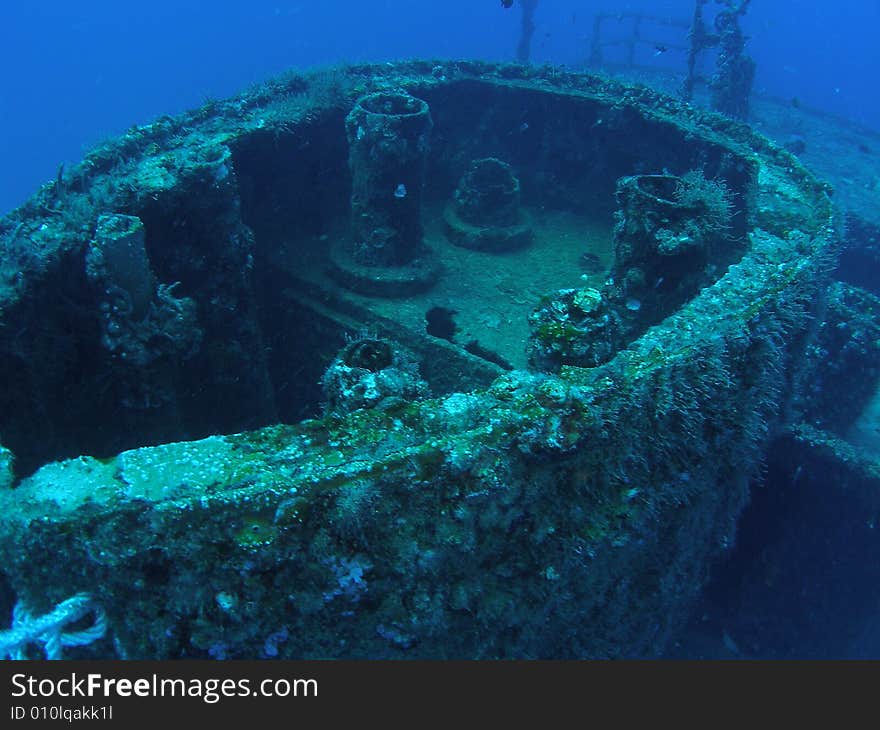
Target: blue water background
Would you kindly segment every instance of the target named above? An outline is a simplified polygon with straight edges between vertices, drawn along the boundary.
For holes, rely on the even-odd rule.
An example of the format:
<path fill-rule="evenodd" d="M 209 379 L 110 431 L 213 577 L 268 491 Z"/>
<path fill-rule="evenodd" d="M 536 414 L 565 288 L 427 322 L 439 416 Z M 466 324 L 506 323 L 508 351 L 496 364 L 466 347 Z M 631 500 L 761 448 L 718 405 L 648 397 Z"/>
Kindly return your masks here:
<path fill-rule="evenodd" d="M 55 175 L 59 162 L 75 162 L 91 144 L 164 114 L 174 114 L 212 98 L 223 97 L 285 69 L 343 62 L 424 57 L 512 58 L 519 32 L 520 7 L 504 10 L 498 0 L 392 0 L 320 2 L 154 0 L 150 3 L 42 0 L 38 2 L 3 3 L 0 18 L 0 212 L 6 212 Z M 880 17 L 879 0 L 753 0 L 745 24 L 751 37 L 749 49 L 758 62 L 757 91 L 821 108 L 880 130 L 880 96 L 875 92 L 880 62 L 877 39 Z M 532 60 L 582 68 L 587 58 L 594 14 L 599 11 L 638 11 L 689 20 L 693 11 L 693 0 L 671 0 L 648 2 L 539 0 Z M 655 56 L 650 46 L 643 48 L 639 60 L 683 72 L 683 55 L 674 51 Z"/>

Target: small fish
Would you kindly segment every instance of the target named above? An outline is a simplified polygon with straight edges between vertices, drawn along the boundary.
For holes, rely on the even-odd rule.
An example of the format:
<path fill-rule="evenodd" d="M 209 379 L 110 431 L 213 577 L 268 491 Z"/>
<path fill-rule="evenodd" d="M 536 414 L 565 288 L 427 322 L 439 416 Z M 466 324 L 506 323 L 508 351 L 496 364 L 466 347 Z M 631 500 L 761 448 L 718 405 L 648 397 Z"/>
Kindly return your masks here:
<path fill-rule="evenodd" d="M 501 4 L 504 8 L 508 8 L 512 7 L 514 0 L 501 0 Z"/>
<path fill-rule="evenodd" d="M 660 56 L 668 51 L 668 47 L 659 43 L 658 45 L 655 45 L 655 51 L 654 56 Z"/>
<path fill-rule="evenodd" d="M 725 648 L 730 652 L 735 655 L 740 655 L 741 657 L 741 652 L 738 646 L 730 635 L 725 631 L 722 634 L 722 642 Z"/>
<path fill-rule="evenodd" d="M 407 190 L 404 184 L 400 183 L 394 192 L 394 197 L 401 199 L 405 198 L 407 194 Z"/>
<path fill-rule="evenodd" d="M 578 257 L 578 262 L 582 270 L 588 274 L 593 275 L 597 275 L 603 272 L 605 268 L 602 263 L 600 257 L 591 252 L 585 252 Z"/>

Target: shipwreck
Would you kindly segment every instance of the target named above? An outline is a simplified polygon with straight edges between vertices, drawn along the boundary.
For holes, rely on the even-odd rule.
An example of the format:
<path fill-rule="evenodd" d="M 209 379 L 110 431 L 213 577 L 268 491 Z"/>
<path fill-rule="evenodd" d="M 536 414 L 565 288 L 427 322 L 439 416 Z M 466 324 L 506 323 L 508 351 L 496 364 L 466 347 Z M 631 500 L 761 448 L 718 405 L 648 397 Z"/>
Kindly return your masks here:
<path fill-rule="evenodd" d="M 714 561 L 729 548 L 769 442 L 819 406 L 805 384 L 825 357 L 817 353 L 839 239 L 828 190 L 788 152 L 742 124 L 636 85 L 561 70 L 472 62 L 410 62 L 290 74 L 181 116 L 161 118 L 96 147 L 0 222 L 0 593 L 7 610 L 18 603 L 19 631 L 75 596 L 87 596 L 67 631 L 98 621 L 103 631 L 64 656 L 139 658 L 560 658 L 659 656 L 684 624 Z"/>

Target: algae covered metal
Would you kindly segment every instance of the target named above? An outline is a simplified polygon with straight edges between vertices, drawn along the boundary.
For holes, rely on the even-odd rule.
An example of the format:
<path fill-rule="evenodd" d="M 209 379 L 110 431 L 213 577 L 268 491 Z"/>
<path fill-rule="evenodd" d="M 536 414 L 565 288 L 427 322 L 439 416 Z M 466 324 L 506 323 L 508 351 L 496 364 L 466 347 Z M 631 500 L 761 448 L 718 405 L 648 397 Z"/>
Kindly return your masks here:
<path fill-rule="evenodd" d="M 411 63 L 294 74 L 177 118 L 165 118 L 103 144 L 1 222 L 3 265 L 0 269 L 0 440 L 6 468 L 0 507 L 0 571 L 7 602 L 18 599 L 36 616 L 83 592 L 106 614 L 107 635 L 78 651 L 84 656 L 140 658 L 374 658 L 625 657 L 658 655 L 685 619 L 714 559 L 728 548 L 769 435 L 795 418 L 803 355 L 811 343 L 835 240 L 827 191 L 792 157 L 746 127 L 647 90 L 581 74 L 470 62 Z"/>

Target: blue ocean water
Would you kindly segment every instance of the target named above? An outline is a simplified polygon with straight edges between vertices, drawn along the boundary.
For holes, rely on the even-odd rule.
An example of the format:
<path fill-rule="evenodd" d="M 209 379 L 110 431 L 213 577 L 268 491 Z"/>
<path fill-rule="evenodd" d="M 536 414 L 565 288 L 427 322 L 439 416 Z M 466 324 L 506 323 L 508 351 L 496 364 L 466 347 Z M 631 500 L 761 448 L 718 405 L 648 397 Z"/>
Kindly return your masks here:
<path fill-rule="evenodd" d="M 131 126 L 202 104 L 205 99 L 226 96 L 285 69 L 354 61 L 424 57 L 513 58 L 519 31 L 519 8 L 504 9 L 498 0 L 449 0 L 442 2 L 392 0 L 320 2 L 263 0 L 202 2 L 158 0 L 147 4 L 90 0 L 74 3 L 46 0 L 39 3 L 4 3 L 0 15 L 0 66 L 4 69 L 0 99 L 0 211 L 5 212 L 22 202 L 40 183 L 53 178 L 60 162 L 78 160 L 86 148 Z M 750 36 L 749 51 L 758 62 L 756 92 L 789 98 L 880 129 L 880 99 L 873 91 L 880 60 L 876 44 L 876 28 L 880 26 L 880 4 L 873 0 L 839 0 L 833 4 L 814 0 L 752 0 L 744 24 Z M 584 66 L 596 13 L 644 12 L 687 22 L 693 12 L 693 0 L 633 1 L 539 0 L 532 52 L 533 62 Z M 648 51 L 640 61 L 683 72 L 684 55 L 673 51 L 658 56 Z"/>

